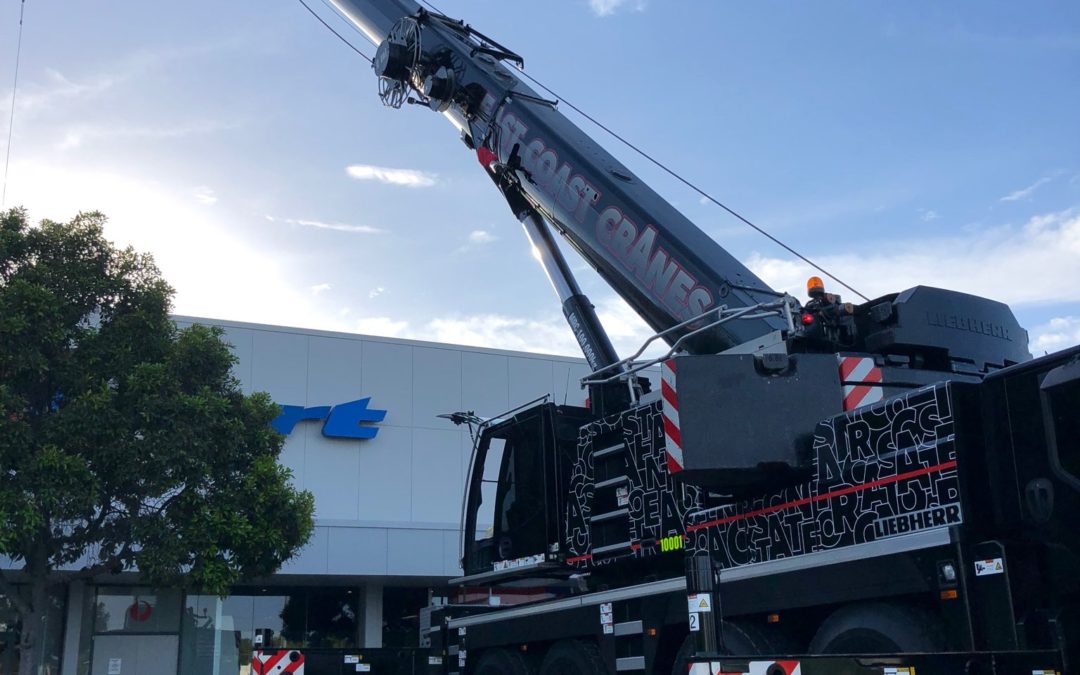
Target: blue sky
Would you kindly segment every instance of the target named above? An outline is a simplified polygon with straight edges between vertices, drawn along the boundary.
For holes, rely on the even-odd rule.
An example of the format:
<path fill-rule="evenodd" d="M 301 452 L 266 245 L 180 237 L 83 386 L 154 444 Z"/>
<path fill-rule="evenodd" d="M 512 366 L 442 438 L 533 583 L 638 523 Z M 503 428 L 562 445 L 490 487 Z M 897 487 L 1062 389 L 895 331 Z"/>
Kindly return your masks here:
<path fill-rule="evenodd" d="M 504 203 L 444 118 L 423 109 L 383 109 L 370 68 L 292 0 L 256 3 L 28 0 L 6 204 L 28 206 L 32 218 L 68 219 L 81 208 L 107 212 L 113 239 L 152 252 L 177 291 L 176 311 L 183 314 L 578 355 L 553 294 Z M 1080 5 L 1074 2 L 730 2 L 715 0 L 550 0 L 540 3 L 444 0 L 435 3 L 525 56 L 528 72 L 870 296 L 925 283 L 986 295 L 1012 303 L 1037 352 L 1080 343 Z M 786 254 L 587 125 L 578 122 L 702 228 L 776 287 L 799 293 L 809 271 Z M 630 310 L 569 251 L 574 265 L 621 352 L 629 352 L 648 332 Z M 0 117 L 6 122 L 10 104 L 19 1 L 1 0 L 0 10 Z M 368 55 L 375 49 L 318 0 L 308 2 Z"/>

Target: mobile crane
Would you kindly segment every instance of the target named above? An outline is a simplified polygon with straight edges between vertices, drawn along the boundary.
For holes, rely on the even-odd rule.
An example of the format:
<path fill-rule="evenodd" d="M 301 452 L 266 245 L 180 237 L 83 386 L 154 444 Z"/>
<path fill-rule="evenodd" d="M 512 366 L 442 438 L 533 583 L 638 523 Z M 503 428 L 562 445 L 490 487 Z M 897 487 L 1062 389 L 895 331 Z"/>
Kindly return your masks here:
<path fill-rule="evenodd" d="M 1078 665 L 1076 608 L 1080 599 L 1080 348 L 1031 360 L 1025 332 L 1005 304 L 923 285 L 856 305 L 844 302 L 814 277 L 806 305 L 767 286 L 560 113 L 557 105 L 523 83 L 521 57 L 468 25 L 406 0 L 331 0 L 378 48 L 373 65 L 384 104 L 427 106 L 452 122 L 522 224 L 590 366 L 588 408 L 537 401 L 480 424 L 463 507 L 462 570 L 450 601 L 427 611 L 431 670 L 448 673 L 735 672 L 761 675 L 833 673 L 1056 673 Z M 553 238 L 559 233 L 671 347 L 661 360 L 619 359 Z"/>

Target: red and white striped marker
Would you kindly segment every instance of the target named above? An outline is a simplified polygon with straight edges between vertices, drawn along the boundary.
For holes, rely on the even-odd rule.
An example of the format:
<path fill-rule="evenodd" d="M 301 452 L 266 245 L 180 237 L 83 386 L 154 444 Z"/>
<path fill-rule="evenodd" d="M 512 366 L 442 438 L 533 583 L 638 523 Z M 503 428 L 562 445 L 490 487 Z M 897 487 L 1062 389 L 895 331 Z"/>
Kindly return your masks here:
<path fill-rule="evenodd" d="M 676 364 L 675 359 L 668 359 L 661 364 L 661 384 L 663 424 L 666 441 L 666 460 L 669 473 L 673 474 L 683 471 L 684 463 L 680 428 L 678 403 L 676 393 Z"/>
<path fill-rule="evenodd" d="M 260 650 L 255 651 L 252 660 L 252 672 L 256 675 L 304 675 L 304 657 L 302 653 L 296 650 L 285 649 L 287 650 L 268 651 Z M 296 657 L 289 656 L 296 653 Z"/>
<path fill-rule="evenodd" d="M 782 675 L 802 675 L 801 663 L 797 661 L 751 661 L 748 665 L 748 670 L 744 672 L 729 670 L 730 666 L 725 669 L 720 662 L 696 663 L 690 665 L 688 671 L 689 675 L 722 675 L 727 672 L 733 675 L 771 675 L 775 674 Z"/>
<path fill-rule="evenodd" d="M 859 407 L 882 401 L 884 391 L 881 385 L 883 378 L 881 369 L 876 366 L 873 357 L 854 357 L 838 355 L 840 378 L 843 388 L 843 411 L 850 411 Z"/>

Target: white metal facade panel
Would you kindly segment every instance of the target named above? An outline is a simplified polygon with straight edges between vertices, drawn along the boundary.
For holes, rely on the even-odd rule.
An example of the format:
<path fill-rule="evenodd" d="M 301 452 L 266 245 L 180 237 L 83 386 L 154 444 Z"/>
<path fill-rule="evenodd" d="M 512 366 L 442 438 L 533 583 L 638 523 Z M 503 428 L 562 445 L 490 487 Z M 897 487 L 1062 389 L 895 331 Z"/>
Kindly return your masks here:
<path fill-rule="evenodd" d="M 453 429 L 454 425 L 448 420 L 437 417 L 438 415 L 460 411 L 462 404 L 461 390 L 462 368 L 461 352 L 457 350 L 413 347 L 413 427 Z"/>
<path fill-rule="evenodd" d="M 281 574 L 308 574 L 313 575 L 326 573 L 328 554 L 329 528 L 317 526 L 308 543 L 298 554 L 284 564 L 280 570 Z"/>
<path fill-rule="evenodd" d="M 462 473 L 460 452 L 458 452 L 462 432 L 456 429 L 442 430 L 413 428 L 412 475 L 412 520 L 418 522 L 446 523 L 457 527 L 463 486 L 460 481 L 448 480 L 447 476 L 458 476 Z"/>
<path fill-rule="evenodd" d="M 448 576 L 453 577 L 462 576 L 463 570 L 460 561 L 460 533 L 457 529 L 450 531 L 444 531 L 443 536 L 443 541 L 444 557 L 442 574 Z"/>
<path fill-rule="evenodd" d="M 362 351 L 365 343 L 360 340 L 311 336 L 308 343 L 307 406 L 328 405 L 350 401 L 373 395 L 364 391 L 362 379 Z M 371 407 L 379 409 L 379 401 L 373 400 Z"/>
<path fill-rule="evenodd" d="M 358 511 L 362 521 L 393 521 L 412 522 L 412 429 L 389 426 L 382 426 L 375 439 L 363 441 L 360 450 L 360 473 L 358 479 Z"/>
<path fill-rule="evenodd" d="M 230 345 L 230 350 L 237 359 L 237 363 L 234 367 L 234 374 L 240 382 L 243 393 L 250 394 L 255 391 L 252 381 L 254 330 L 232 327 L 226 327 L 223 336 L 223 340 Z"/>
<path fill-rule="evenodd" d="M 364 444 L 371 442 L 348 439 L 327 438 L 322 435 L 320 422 L 302 422 L 292 436 L 302 435 L 306 437 L 305 454 L 304 487 L 315 495 L 316 519 L 356 520 L 360 518 L 359 504 L 361 487 L 361 462 L 365 451 Z"/>
<path fill-rule="evenodd" d="M 364 341 L 362 359 L 362 387 L 365 396 L 372 396 L 372 407 L 389 411 L 382 426 L 407 427 L 413 425 L 413 346 L 374 341 Z"/>
<path fill-rule="evenodd" d="M 254 390 L 268 392 L 278 404 L 304 405 L 306 400 L 307 374 L 308 336 L 300 334 L 266 330 L 254 332 L 252 344 L 252 376 L 251 383 Z"/>
<path fill-rule="evenodd" d="M 508 386 L 508 357 L 502 355 L 471 352 L 462 352 L 462 380 L 461 393 L 462 409 L 474 412 L 482 417 L 491 417 L 505 412 L 510 406 Z"/>
<path fill-rule="evenodd" d="M 508 364 L 508 387 L 510 406 L 516 406 L 541 396 L 553 393 L 553 365 L 551 361 L 533 358 L 521 357 L 510 357 Z"/>
<path fill-rule="evenodd" d="M 387 561 L 388 541 L 388 532 L 387 528 L 367 527 L 330 527 L 328 558 L 326 573 L 338 575 L 385 575 L 389 573 Z"/>
<path fill-rule="evenodd" d="M 441 576 L 443 565 L 443 530 L 427 529 L 390 529 L 388 533 L 388 543 L 387 552 L 388 568 L 391 574 L 427 576 Z"/>

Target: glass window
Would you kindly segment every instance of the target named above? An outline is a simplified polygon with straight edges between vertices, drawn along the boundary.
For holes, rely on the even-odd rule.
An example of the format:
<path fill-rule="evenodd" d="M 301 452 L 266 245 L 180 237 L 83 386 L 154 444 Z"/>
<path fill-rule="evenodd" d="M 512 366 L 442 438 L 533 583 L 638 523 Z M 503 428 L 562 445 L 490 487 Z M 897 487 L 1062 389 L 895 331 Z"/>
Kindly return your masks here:
<path fill-rule="evenodd" d="M 95 606 L 94 633 L 175 633 L 179 630 L 181 595 L 180 591 L 175 589 L 158 590 L 138 587 L 116 587 L 105 586 L 98 587 Z"/>
<path fill-rule="evenodd" d="M 343 648 L 356 646 L 358 634 L 358 604 L 356 594 L 350 589 L 313 589 L 308 596 L 307 621 L 307 647 Z"/>
<path fill-rule="evenodd" d="M 1051 388 L 1048 393 L 1050 402 L 1057 456 L 1062 468 L 1074 478 L 1080 478 L 1080 382 L 1070 382 L 1060 386 Z"/>
<path fill-rule="evenodd" d="M 358 646 L 358 602 L 354 590 L 348 588 L 310 589 L 272 588 L 267 590 L 239 592 L 224 599 L 203 595 L 188 595 L 184 604 L 181 634 L 180 675 L 203 675 L 216 672 L 225 675 L 249 672 L 255 636 L 259 631 L 272 631 L 267 648 L 349 648 Z"/>
<path fill-rule="evenodd" d="M 502 466 L 504 449 L 506 444 L 505 439 L 491 437 L 484 462 L 482 483 L 480 488 L 481 494 L 476 516 L 475 539 L 480 540 L 491 538 L 493 534 L 493 526 L 495 522 L 495 505 L 499 474 Z"/>
<path fill-rule="evenodd" d="M 271 646 L 289 647 L 298 646 L 302 643 L 303 627 L 298 630 L 291 625 L 288 634 L 295 637 L 292 641 L 284 638 L 285 630 L 285 608 L 291 596 L 283 595 L 252 596 L 253 606 L 253 629 L 258 630 L 271 630 L 273 635 Z"/>
<path fill-rule="evenodd" d="M 419 611 L 428 604 L 428 592 L 426 588 L 403 587 L 386 587 L 383 594 L 383 614 L 384 618 L 383 645 L 388 648 L 416 648 L 419 644 Z"/>

